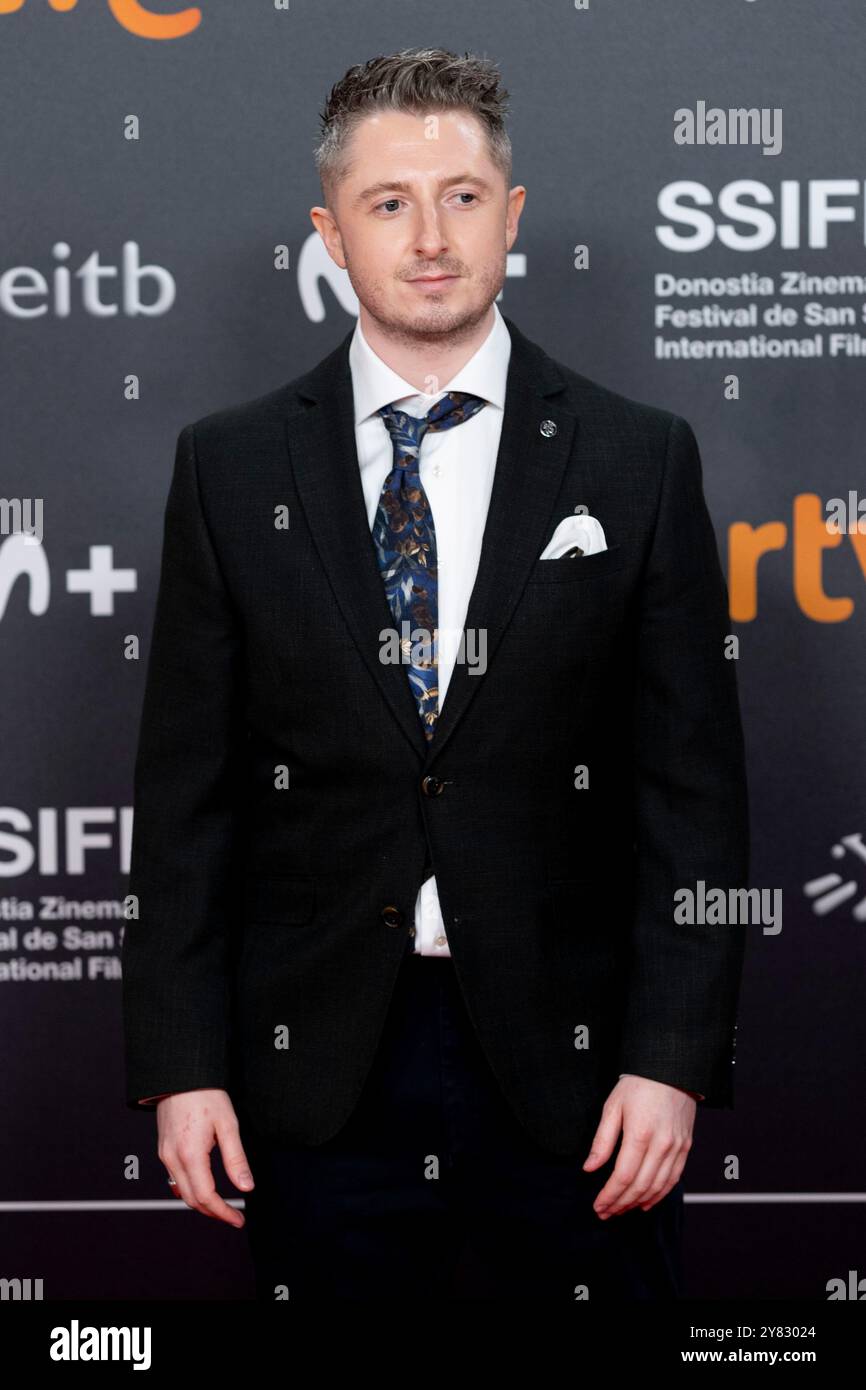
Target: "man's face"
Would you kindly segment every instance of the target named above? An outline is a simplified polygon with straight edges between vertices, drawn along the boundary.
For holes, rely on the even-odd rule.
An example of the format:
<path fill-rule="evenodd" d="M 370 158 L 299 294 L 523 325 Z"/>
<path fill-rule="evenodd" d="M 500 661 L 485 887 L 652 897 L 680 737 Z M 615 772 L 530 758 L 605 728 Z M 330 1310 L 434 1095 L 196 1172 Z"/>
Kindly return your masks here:
<path fill-rule="evenodd" d="M 514 242 L 526 190 L 521 186 L 508 190 L 505 178 L 489 157 L 483 126 L 468 110 L 415 114 L 391 111 L 369 115 L 357 127 L 348 146 L 349 171 L 333 193 L 333 207 L 311 209 L 311 216 L 333 260 L 346 270 L 360 302 L 385 331 L 409 339 L 434 341 L 469 329 L 483 318 L 504 283 L 507 252 Z"/>

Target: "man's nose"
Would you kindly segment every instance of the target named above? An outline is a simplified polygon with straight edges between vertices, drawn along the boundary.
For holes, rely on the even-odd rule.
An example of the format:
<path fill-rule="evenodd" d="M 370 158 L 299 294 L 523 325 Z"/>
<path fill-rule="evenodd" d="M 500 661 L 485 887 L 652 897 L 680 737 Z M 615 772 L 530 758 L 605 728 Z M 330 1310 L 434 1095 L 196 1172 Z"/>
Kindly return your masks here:
<path fill-rule="evenodd" d="M 419 210 L 419 222 L 416 234 L 416 251 L 418 255 L 429 263 L 428 268 L 433 269 L 435 260 L 448 247 L 439 212 L 434 208 Z"/>

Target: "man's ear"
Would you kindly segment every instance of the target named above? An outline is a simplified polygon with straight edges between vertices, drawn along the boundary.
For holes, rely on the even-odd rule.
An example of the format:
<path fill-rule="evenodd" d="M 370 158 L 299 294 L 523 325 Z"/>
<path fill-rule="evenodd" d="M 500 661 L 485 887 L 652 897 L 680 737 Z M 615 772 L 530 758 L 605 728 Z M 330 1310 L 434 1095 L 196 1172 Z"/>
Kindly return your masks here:
<path fill-rule="evenodd" d="M 509 190 L 506 220 L 506 247 L 509 251 L 517 238 L 519 218 L 522 212 L 526 196 L 526 186 L 518 185 Z"/>
<path fill-rule="evenodd" d="M 346 269 L 346 262 L 343 250 L 342 239 L 335 219 L 327 207 L 316 206 L 310 209 L 310 217 L 316 230 L 321 237 L 332 260 L 342 269 Z"/>

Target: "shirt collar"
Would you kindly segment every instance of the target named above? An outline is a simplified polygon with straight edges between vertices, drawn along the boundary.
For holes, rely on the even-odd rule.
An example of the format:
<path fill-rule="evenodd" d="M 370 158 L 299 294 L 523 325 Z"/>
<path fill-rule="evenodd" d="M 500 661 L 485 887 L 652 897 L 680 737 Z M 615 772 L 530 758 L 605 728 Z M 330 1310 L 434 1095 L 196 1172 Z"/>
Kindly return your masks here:
<path fill-rule="evenodd" d="M 429 397 L 430 406 L 446 391 L 459 390 L 479 397 L 500 409 L 504 409 L 508 366 L 512 339 L 499 309 L 494 300 L 494 322 L 489 334 L 473 355 L 436 395 Z M 354 395 L 354 421 L 356 426 L 386 404 L 421 395 L 416 388 L 388 366 L 373 350 L 364 336 L 358 318 L 349 349 L 349 359 Z"/>

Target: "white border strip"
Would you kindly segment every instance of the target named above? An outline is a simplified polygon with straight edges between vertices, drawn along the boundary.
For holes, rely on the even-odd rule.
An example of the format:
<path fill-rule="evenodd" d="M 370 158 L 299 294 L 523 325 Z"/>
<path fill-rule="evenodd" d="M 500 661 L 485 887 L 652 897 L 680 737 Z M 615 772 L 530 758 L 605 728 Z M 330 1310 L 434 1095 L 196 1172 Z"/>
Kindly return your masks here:
<path fill-rule="evenodd" d="M 70 1200 L 28 1201 L 0 1201 L 0 1212 L 78 1211 L 167 1210 L 188 1211 L 192 1210 L 179 1197 L 166 1199 L 87 1200 L 74 1201 Z M 245 1206 L 243 1199 L 226 1199 L 227 1205 L 241 1209 Z"/>
<path fill-rule="evenodd" d="M 866 1203 L 866 1193 L 851 1192 L 807 1193 L 784 1192 L 776 1193 L 739 1193 L 686 1193 L 684 1199 L 686 1203 L 703 1204 L 763 1204 L 856 1203 Z"/>
<path fill-rule="evenodd" d="M 192 1210 L 179 1198 L 163 1199 L 142 1199 L 96 1200 L 0 1201 L 0 1212 L 173 1210 L 178 1211 Z M 684 1198 L 685 1204 L 866 1204 L 866 1192 L 795 1193 L 789 1192 L 774 1193 L 770 1192 L 733 1193 L 685 1193 Z M 227 1198 L 227 1205 L 242 1210 L 245 1206 L 244 1199 Z"/>

